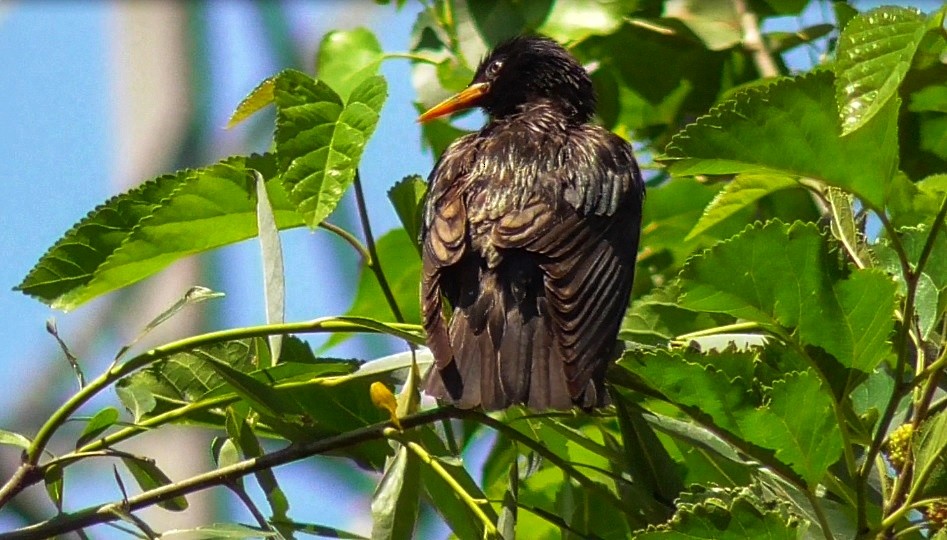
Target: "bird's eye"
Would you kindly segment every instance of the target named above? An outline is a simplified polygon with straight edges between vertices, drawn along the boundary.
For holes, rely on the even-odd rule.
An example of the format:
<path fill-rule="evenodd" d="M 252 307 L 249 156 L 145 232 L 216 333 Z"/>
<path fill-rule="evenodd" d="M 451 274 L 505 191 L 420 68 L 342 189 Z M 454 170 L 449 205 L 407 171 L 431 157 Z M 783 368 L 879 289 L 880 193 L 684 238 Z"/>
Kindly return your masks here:
<path fill-rule="evenodd" d="M 487 77 L 492 78 L 496 76 L 499 72 L 503 65 L 503 62 L 500 60 L 496 60 L 492 62 L 487 66 L 486 73 Z"/>

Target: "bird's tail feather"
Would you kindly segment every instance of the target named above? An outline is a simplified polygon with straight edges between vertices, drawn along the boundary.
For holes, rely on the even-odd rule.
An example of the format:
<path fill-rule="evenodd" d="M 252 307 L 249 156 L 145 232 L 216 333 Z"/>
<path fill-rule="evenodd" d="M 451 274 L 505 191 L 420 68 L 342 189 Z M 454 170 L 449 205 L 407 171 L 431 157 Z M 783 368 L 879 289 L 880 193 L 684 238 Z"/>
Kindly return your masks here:
<path fill-rule="evenodd" d="M 511 280 L 499 280 L 496 272 L 486 270 L 482 274 L 477 298 L 471 304 L 455 306 L 449 329 L 453 360 L 449 365 L 432 371 L 427 382 L 427 393 L 450 402 L 461 408 L 481 406 L 487 410 L 501 409 L 516 404 L 525 404 L 534 409 L 566 409 L 573 405 L 563 369 L 563 363 L 553 346 L 552 331 L 547 325 L 546 305 L 542 285 L 532 287 L 525 293 L 502 286 Z"/>

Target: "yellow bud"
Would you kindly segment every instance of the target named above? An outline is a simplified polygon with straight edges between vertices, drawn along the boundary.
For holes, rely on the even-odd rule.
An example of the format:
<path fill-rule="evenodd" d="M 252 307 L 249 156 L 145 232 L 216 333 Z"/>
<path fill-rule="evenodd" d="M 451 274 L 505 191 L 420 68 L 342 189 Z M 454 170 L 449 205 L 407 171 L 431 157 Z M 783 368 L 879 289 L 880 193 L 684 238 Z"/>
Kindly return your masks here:
<path fill-rule="evenodd" d="M 380 409 L 388 411 L 391 421 L 399 430 L 402 429 L 397 413 L 397 401 L 394 395 L 391 391 L 385 384 L 376 381 L 370 385 L 370 396 L 374 405 Z"/>

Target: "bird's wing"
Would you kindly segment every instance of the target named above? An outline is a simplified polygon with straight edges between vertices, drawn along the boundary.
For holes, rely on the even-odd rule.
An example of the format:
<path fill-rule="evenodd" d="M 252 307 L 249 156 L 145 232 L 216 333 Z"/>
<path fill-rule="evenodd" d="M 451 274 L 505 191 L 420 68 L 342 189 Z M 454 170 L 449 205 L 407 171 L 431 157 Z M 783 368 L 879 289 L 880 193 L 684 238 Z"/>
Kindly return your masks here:
<path fill-rule="evenodd" d="M 580 182 L 572 182 L 573 189 L 544 191 L 529 199 L 521 210 L 504 215 L 495 226 L 493 242 L 497 247 L 524 249 L 537 255 L 543 272 L 547 306 L 552 319 L 555 351 L 563 363 L 570 393 L 590 406 L 596 406 L 601 398 L 594 382 L 601 379 L 614 346 L 613 340 L 624 314 L 633 279 L 640 224 L 643 182 L 629 150 L 623 147 L 608 155 L 607 160 L 596 159 L 590 168 L 570 167 L 570 175 L 583 175 Z M 553 178 L 548 181 L 568 184 L 568 180 Z M 549 193 L 558 194 L 550 199 Z"/>

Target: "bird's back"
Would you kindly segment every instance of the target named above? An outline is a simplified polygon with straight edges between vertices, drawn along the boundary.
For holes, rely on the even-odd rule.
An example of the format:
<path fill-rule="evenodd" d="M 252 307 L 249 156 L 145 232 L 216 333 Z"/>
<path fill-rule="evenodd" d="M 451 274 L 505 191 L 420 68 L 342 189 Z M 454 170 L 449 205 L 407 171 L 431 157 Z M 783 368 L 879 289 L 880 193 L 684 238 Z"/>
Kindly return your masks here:
<path fill-rule="evenodd" d="M 638 241 L 643 184 L 628 143 L 592 124 L 570 124 L 553 112 L 535 111 L 489 123 L 481 132 L 460 139 L 446 151 L 430 176 L 422 238 L 424 246 L 424 274 L 422 280 L 422 310 L 437 368 L 428 379 L 428 393 L 467 408 L 500 409 L 519 402 L 537 409 L 602 406 L 607 400 L 602 378 L 614 351 L 614 339 L 629 296 Z M 444 318 L 442 299 L 447 299 L 449 318 Z"/>

